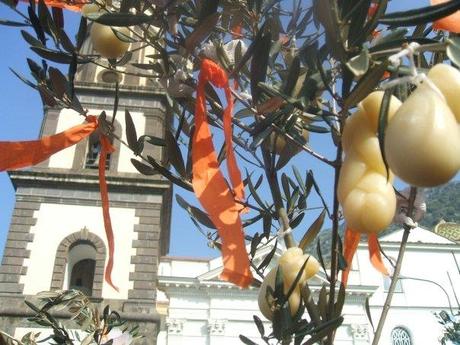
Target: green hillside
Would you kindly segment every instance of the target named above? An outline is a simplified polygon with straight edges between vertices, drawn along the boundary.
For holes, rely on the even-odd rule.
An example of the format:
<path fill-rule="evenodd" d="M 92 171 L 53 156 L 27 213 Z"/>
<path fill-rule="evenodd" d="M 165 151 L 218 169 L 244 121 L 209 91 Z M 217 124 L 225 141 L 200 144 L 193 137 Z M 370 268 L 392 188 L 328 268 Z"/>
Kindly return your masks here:
<path fill-rule="evenodd" d="M 455 182 L 439 187 L 427 190 L 426 192 L 427 202 L 427 213 L 421 222 L 421 226 L 426 228 L 431 229 L 443 218 L 446 222 L 451 222 L 460 223 L 460 182 Z"/>

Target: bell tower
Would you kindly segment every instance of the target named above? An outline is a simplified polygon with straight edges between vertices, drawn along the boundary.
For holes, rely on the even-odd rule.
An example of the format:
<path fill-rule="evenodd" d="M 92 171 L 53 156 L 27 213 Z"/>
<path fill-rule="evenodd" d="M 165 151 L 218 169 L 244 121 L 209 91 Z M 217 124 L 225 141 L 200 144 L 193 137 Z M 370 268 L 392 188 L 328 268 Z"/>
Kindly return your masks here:
<path fill-rule="evenodd" d="M 155 309 L 156 280 L 159 257 L 166 254 L 169 248 L 172 185 L 160 175 L 144 176 L 133 167 L 129 160 L 135 156 L 118 140 L 112 140 L 116 151 L 110 155 L 106 165 L 106 172 L 115 245 L 115 254 L 112 278 L 118 292 L 103 280 L 104 268 L 108 258 L 108 248 L 103 222 L 98 180 L 99 141 L 97 135 L 92 135 L 85 140 L 54 155 L 48 160 L 30 169 L 8 172 L 16 191 L 16 202 L 0 270 L 0 328 L 12 334 L 22 334 L 28 325 L 24 320 L 33 313 L 24 305 L 24 298 L 45 290 L 80 289 L 102 305 L 110 304 L 113 310 L 119 311 L 124 319 L 134 321 L 150 336 L 141 341 L 153 345 L 160 318 Z M 83 107 L 93 116 L 105 111 L 109 121 L 113 114 L 115 94 L 115 82 L 119 82 L 118 109 L 113 122 L 116 134 L 125 141 L 125 110 L 129 110 L 139 136 L 145 134 L 162 138 L 170 120 L 166 111 L 165 96 L 159 85 L 138 74 L 143 72 L 128 64 L 109 70 L 93 64 L 81 65 L 75 79 L 75 91 Z M 71 110 L 45 106 L 40 137 L 54 134 L 83 122 L 83 117 Z M 130 62 L 147 63 L 146 58 L 151 52 L 131 46 L 132 55 Z M 144 153 L 160 160 L 163 154 L 161 147 L 147 144 Z M 84 43 L 83 53 L 93 52 L 89 40 Z M 107 59 L 97 61 L 108 66 Z"/>

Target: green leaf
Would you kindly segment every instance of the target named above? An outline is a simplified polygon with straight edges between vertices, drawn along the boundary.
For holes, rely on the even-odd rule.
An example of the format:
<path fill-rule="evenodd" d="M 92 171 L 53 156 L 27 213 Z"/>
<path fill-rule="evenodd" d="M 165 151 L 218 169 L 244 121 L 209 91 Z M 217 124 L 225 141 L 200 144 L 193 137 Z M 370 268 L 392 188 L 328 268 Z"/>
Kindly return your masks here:
<path fill-rule="evenodd" d="M 131 115 L 129 111 L 125 108 L 125 118 L 126 132 L 125 130 L 128 145 L 134 153 L 134 154 L 138 155 L 140 152 L 139 153 L 140 146 L 138 140 L 136 129 Z"/>
<path fill-rule="evenodd" d="M 251 179 L 251 175 L 248 174 L 248 172 L 246 172 L 247 174 L 247 179 L 248 185 L 250 192 L 257 204 L 265 210 L 266 210 L 266 207 L 262 200 L 259 196 L 254 185 L 253 184 Z"/>
<path fill-rule="evenodd" d="M 449 15 L 455 12 L 460 9 L 460 0 L 452 0 L 447 2 L 436 5 L 413 9 L 408 11 L 398 12 L 388 14 L 383 17 L 379 20 L 379 23 L 394 26 L 413 26 L 422 24 L 434 21 L 440 19 Z"/>
<path fill-rule="evenodd" d="M 68 83 L 67 78 L 63 75 L 61 71 L 56 68 L 50 66 L 49 70 L 49 74 L 51 81 L 53 89 L 59 99 L 62 99 L 65 94 L 67 94 L 68 90 Z"/>
<path fill-rule="evenodd" d="M 58 39 L 61 45 L 67 52 L 72 53 L 75 51 L 75 47 L 66 33 L 62 28 L 59 28 L 58 27 L 57 32 Z"/>
<path fill-rule="evenodd" d="M 367 71 L 369 67 L 369 62 L 370 58 L 369 53 L 367 49 L 363 49 L 360 53 L 359 55 L 355 56 L 349 60 L 346 64 L 347 67 L 352 71 L 355 76 L 359 77 L 365 74 Z"/>
<path fill-rule="evenodd" d="M 0 19 L 0 25 L 15 27 L 23 27 L 30 26 L 30 24 L 24 23 L 13 21 L 2 19 Z"/>
<path fill-rule="evenodd" d="M 129 35 L 127 35 L 122 32 L 121 31 L 114 28 L 112 28 L 112 31 L 114 34 L 120 41 L 128 43 L 135 43 L 139 41 Z"/>
<path fill-rule="evenodd" d="M 288 202 L 289 204 L 290 197 L 291 197 L 288 177 L 287 176 L 285 173 L 282 173 L 281 180 L 284 193 L 284 195 Z"/>
<path fill-rule="evenodd" d="M 267 213 L 263 215 L 263 233 L 267 240 L 269 239 L 271 233 L 272 217 L 270 213 Z"/>
<path fill-rule="evenodd" d="M 158 163 L 153 157 L 149 156 L 147 156 L 147 158 L 150 164 L 162 175 L 173 183 L 189 191 L 193 192 L 193 188 L 191 184 L 191 183 L 180 178 L 171 173 L 170 171 L 163 166 Z"/>
<path fill-rule="evenodd" d="M 378 137 L 380 152 L 385 166 L 387 177 L 387 181 L 390 176 L 390 172 L 384 149 L 385 145 L 385 134 L 388 121 L 388 112 L 390 105 L 391 98 L 392 96 L 393 88 L 385 90 L 380 108 L 379 118 L 378 123 Z"/>
<path fill-rule="evenodd" d="M 446 51 L 447 55 L 449 58 L 455 65 L 460 66 L 460 37 L 452 36 L 450 36 L 447 40 L 447 46 Z"/>
<path fill-rule="evenodd" d="M 310 258 L 310 256 L 308 256 L 306 260 L 304 262 L 299 270 L 296 274 L 296 276 L 294 280 L 289 288 L 288 292 L 285 295 L 283 300 L 286 301 L 289 299 L 292 294 L 298 287 L 299 282 L 304 272 L 306 266 Z"/>
<path fill-rule="evenodd" d="M 383 44 L 393 41 L 397 40 L 401 40 L 405 38 L 405 36 L 408 32 L 408 28 L 396 28 L 392 30 L 390 30 L 384 35 L 378 37 L 373 43 L 373 47 Z"/>
<path fill-rule="evenodd" d="M 24 77 L 24 76 L 10 68 L 10 71 L 23 82 L 27 85 L 35 89 L 38 89 L 36 85 L 32 82 Z"/>
<path fill-rule="evenodd" d="M 343 283 L 340 283 L 340 286 L 339 291 L 337 296 L 337 300 L 335 303 L 334 308 L 335 310 L 334 315 L 335 317 L 339 317 L 341 314 L 345 300 L 345 287 Z"/>
<path fill-rule="evenodd" d="M 165 139 L 168 156 L 169 161 L 176 170 L 180 176 L 185 177 L 186 173 L 184 161 L 179 147 L 176 140 L 174 136 L 168 128 L 165 134 Z"/>
<path fill-rule="evenodd" d="M 291 95 L 298 80 L 300 73 L 300 60 L 299 56 L 295 56 L 290 66 L 289 67 L 288 76 L 287 76 L 283 90 L 283 93 L 287 95 Z"/>
<path fill-rule="evenodd" d="M 47 60 L 53 61 L 53 62 L 65 64 L 69 64 L 72 62 L 73 58 L 71 54 L 40 47 L 31 47 L 31 49 L 41 57 Z M 79 63 L 87 62 L 90 60 L 87 60 L 79 59 Z"/>
<path fill-rule="evenodd" d="M 87 18 L 95 22 L 105 25 L 110 26 L 114 26 L 125 27 L 143 24 L 149 23 L 153 23 L 155 21 L 155 17 L 140 13 L 135 14 L 131 13 L 107 13 L 95 12 L 87 15 Z"/>
<path fill-rule="evenodd" d="M 81 48 L 83 44 L 86 37 L 87 29 L 87 19 L 83 16 L 81 16 L 80 22 L 77 34 L 76 41 L 76 49 L 78 52 Z"/>
<path fill-rule="evenodd" d="M 367 296 L 365 300 L 365 309 L 367 317 L 370 323 L 373 330 L 373 333 L 375 333 L 375 329 L 372 318 L 370 310 L 369 299 L 371 297 Z"/>
<path fill-rule="evenodd" d="M 155 169 L 150 166 L 139 161 L 133 158 L 132 157 L 131 161 L 134 166 L 141 174 L 146 175 L 154 175 L 158 173 Z"/>
<path fill-rule="evenodd" d="M 326 268 L 322 253 L 321 248 L 321 242 L 319 237 L 317 242 L 316 249 L 318 259 L 322 267 L 324 272 L 326 272 Z"/>
<path fill-rule="evenodd" d="M 251 61 L 250 68 L 250 85 L 253 104 L 257 104 L 259 103 L 262 92 L 260 87 L 260 83 L 266 80 L 269 56 L 271 45 L 271 34 L 265 31 L 261 35 L 256 35 L 256 39 L 254 42 L 254 48 L 253 57 Z"/>
<path fill-rule="evenodd" d="M 323 285 L 319 293 L 318 302 L 318 306 L 319 310 L 322 320 L 327 320 L 327 316 L 328 298 L 328 293 L 325 285 Z"/>
<path fill-rule="evenodd" d="M 259 317 L 255 315 L 253 315 L 254 322 L 256 325 L 261 336 L 262 337 L 264 337 L 265 333 L 265 331 L 263 323 Z"/>
<path fill-rule="evenodd" d="M 365 1 L 360 1 L 356 3 L 356 7 L 354 12 L 350 19 L 350 25 L 348 33 L 348 39 L 350 46 L 361 46 L 365 38 L 362 34 L 363 34 L 364 24 L 368 15 L 369 8 L 372 0 L 363 0 Z"/>
<path fill-rule="evenodd" d="M 319 133 L 329 133 L 330 131 L 330 129 L 325 127 L 309 124 L 305 124 L 307 125 L 304 125 L 305 129 L 306 129 L 310 132 Z"/>
<path fill-rule="evenodd" d="M 44 47 L 44 46 L 41 41 L 37 39 L 31 35 L 26 31 L 25 30 L 21 30 L 21 34 L 26 42 L 32 46 L 39 47 Z"/>
<path fill-rule="evenodd" d="M 305 250 L 310 243 L 316 238 L 323 225 L 326 213 L 326 212 L 325 208 L 323 210 L 317 218 L 311 225 L 300 241 L 299 246 L 302 250 Z"/>
<path fill-rule="evenodd" d="M 311 345 L 315 344 L 319 341 L 327 336 L 332 333 L 332 331 L 338 328 L 343 322 L 343 317 L 340 317 L 333 320 L 328 321 L 322 324 L 313 330 L 316 333 L 304 343 L 301 345 Z"/>
<path fill-rule="evenodd" d="M 301 222 L 303 219 L 305 215 L 305 213 L 303 212 L 299 214 L 291 221 L 289 223 L 290 228 L 293 229 L 297 227 Z"/>
<path fill-rule="evenodd" d="M 301 174 L 299 170 L 298 170 L 296 166 L 292 166 L 292 169 L 295 177 L 298 183 L 298 184 L 301 188 L 303 193 L 306 193 L 305 184 L 304 186 L 303 180 L 301 176 Z"/>
<path fill-rule="evenodd" d="M 220 13 L 214 13 L 203 20 L 185 40 L 185 48 L 190 52 L 194 50 L 196 46 L 202 42 L 207 36 L 209 36 L 217 24 L 220 18 Z"/>
<path fill-rule="evenodd" d="M 243 335 L 239 335 L 239 338 L 244 344 L 249 345 L 256 345 L 258 344 L 254 342 L 245 336 Z"/>
<path fill-rule="evenodd" d="M 369 69 L 367 73 L 363 76 L 347 98 L 344 102 L 344 107 L 348 109 L 354 106 L 362 100 L 377 86 L 388 66 L 389 62 L 387 60 Z"/>
<path fill-rule="evenodd" d="M 257 268 L 259 270 L 264 270 L 270 263 L 276 252 L 277 248 L 277 242 L 276 242 L 273 248 L 264 258 Z"/>
<path fill-rule="evenodd" d="M 191 205 L 184 199 L 178 194 L 176 194 L 176 200 L 181 207 L 185 209 L 188 213 L 200 223 L 205 226 L 212 229 L 216 229 L 215 225 L 213 223 L 207 214 L 200 209 L 196 207 Z"/>
<path fill-rule="evenodd" d="M 28 12 L 29 18 L 31 22 L 38 39 L 42 42 L 43 45 L 46 45 L 46 40 L 44 31 L 40 23 L 40 21 L 34 10 L 31 5 L 28 8 Z"/>

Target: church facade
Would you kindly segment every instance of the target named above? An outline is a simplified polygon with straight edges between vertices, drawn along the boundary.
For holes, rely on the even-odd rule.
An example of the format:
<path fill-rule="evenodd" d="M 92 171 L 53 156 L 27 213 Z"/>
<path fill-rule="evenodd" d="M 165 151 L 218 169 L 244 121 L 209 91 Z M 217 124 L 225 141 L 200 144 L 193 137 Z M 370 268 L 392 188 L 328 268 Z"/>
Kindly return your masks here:
<path fill-rule="evenodd" d="M 8 172 L 16 192 L 16 202 L 0 269 L 0 329 L 12 334 L 19 328 L 29 326 L 25 320 L 33 312 L 25 306 L 24 299 L 41 291 L 48 290 L 77 288 L 87 293 L 96 302 L 122 312 L 125 319 L 135 321 L 148 333 L 155 334 L 161 320 L 155 308 L 157 270 L 159 257 L 168 253 L 172 185 L 160 175 L 142 176 L 129 162 L 134 156 L 129 149 L 116 140 L 112 142 L 116 149 L 110 156 L 106 165 L 106 173 L 109 192 L 110 210 L 115 241 L 115 254 L 112 276 L 118 292 L 104 281 L 104 269 L 108 256 L 108 247 L 103 222 L 98 179 L 99 144 L 97 132 L 87 139 L 54 155 L 48 160 L 30 169 Z M 114 121 L 115 133 L 125 141 L 125 110 L 129 110 L 139 135 L 147 134 L 162 138 L 170 120 L 165 108 L 165 97 L 161 89 L 130 73 L 120 74 L 92 65 L 84 65 L 76 76 L 75 89 L 80 102 L 90 115 L 99 115 L 105 110 L 109 121 L 114 109 L 114 81 L 119 81 L 119 105 Z M 83 117 L 68 109 L 46 107 L 40 137 L 54 134 L 84 122 Z M 160 161 L 164 154 L 161 147 L 147 147 L 145 153 Z M 144 63 L 151 52 L 141 49 L 134 52 L 133 61 Z M 143 340 L 150 344 L 155 343 L 155 336 Z M 91 52 L 90 44 L 86 42 L 85 51 Z"/>
<path fill-rule="evenodd" d="M 258 308 L 258 288 L 243 289 L 219 280 L 218 276 L 222 270 L 221 258 L 200 260 L 195 258 L 163 257 L 159 265 L 157 310 L 165 314 L 165 320 L 157 340 L 158 345 L 202 344 L 217 345 L 227 345 L 240 344 L 239 335 L 244 335 L 258 344 L 264 343 L 253 320 L 253 315 L 257 315 L 263 321 L 266 335 L 271 333 L 271 323 L 263 317 Z M 458 299 L 460 295 L 460 245 L 423 228 L 412 229 L 406 249 L 401 275 L 379 344 L 386 345 L 399 345 L 438 344 L 443 332 L 442 328 L 434 314 L 442 311 L 453 312 L 459 311 Z M 360 243 L 352 264 L 343 311 L 344 321 L 336 333 L 334 345 L 368 345 L 372 343 L 372 326 L 366 314 L 365 301 L 369 299 L 370 312 L 374 326 L 377 325 L 391 280 L 374 269 L 369 261 L 369 253 L 366 243 Z M 382 248 L 391 260 L 396 259 L 403 230 L 381 237 L 380 242 Z M 309 286 L 316 301 L 322 285 L 328 282 L 320 271 L 316 276 L 309 281 Z M 255 262 L 256 266 L 273 247 L 267 246 L 256 255 Z M 283 249 L 279 247 L 272 264 L 282 254 Z M 385 261 L 386 266 L 391 270 L 390 265 Z"/>

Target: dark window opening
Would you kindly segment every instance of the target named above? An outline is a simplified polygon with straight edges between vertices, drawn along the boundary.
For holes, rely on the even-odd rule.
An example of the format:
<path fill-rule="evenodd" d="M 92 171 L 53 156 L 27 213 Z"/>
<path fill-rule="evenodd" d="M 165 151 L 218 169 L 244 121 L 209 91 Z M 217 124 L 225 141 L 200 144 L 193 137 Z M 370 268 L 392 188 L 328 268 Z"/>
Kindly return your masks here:
<path fill-rule="evenodd" d="M 98 169 L 101 149 L 101 146 L 99 138 L 99 131 L 97 130 L 89 136 L 88 142 L 88 146 L 85 163 L 85 169 Z M 110 167 L 110 161 L 111 155 L 110 152 L 107 156 L 105 169 L 108 170 Z"/>
<path fill-rule="evenodd" d="M 84 259 L 79 261 L 73 266 L 70 279 L 70 289 L 75 289 L 81 291 L 88 296 L 92 296 L 92 291 L 94 278 L 95 266 L 95 260 L 91 259 Z"/>

